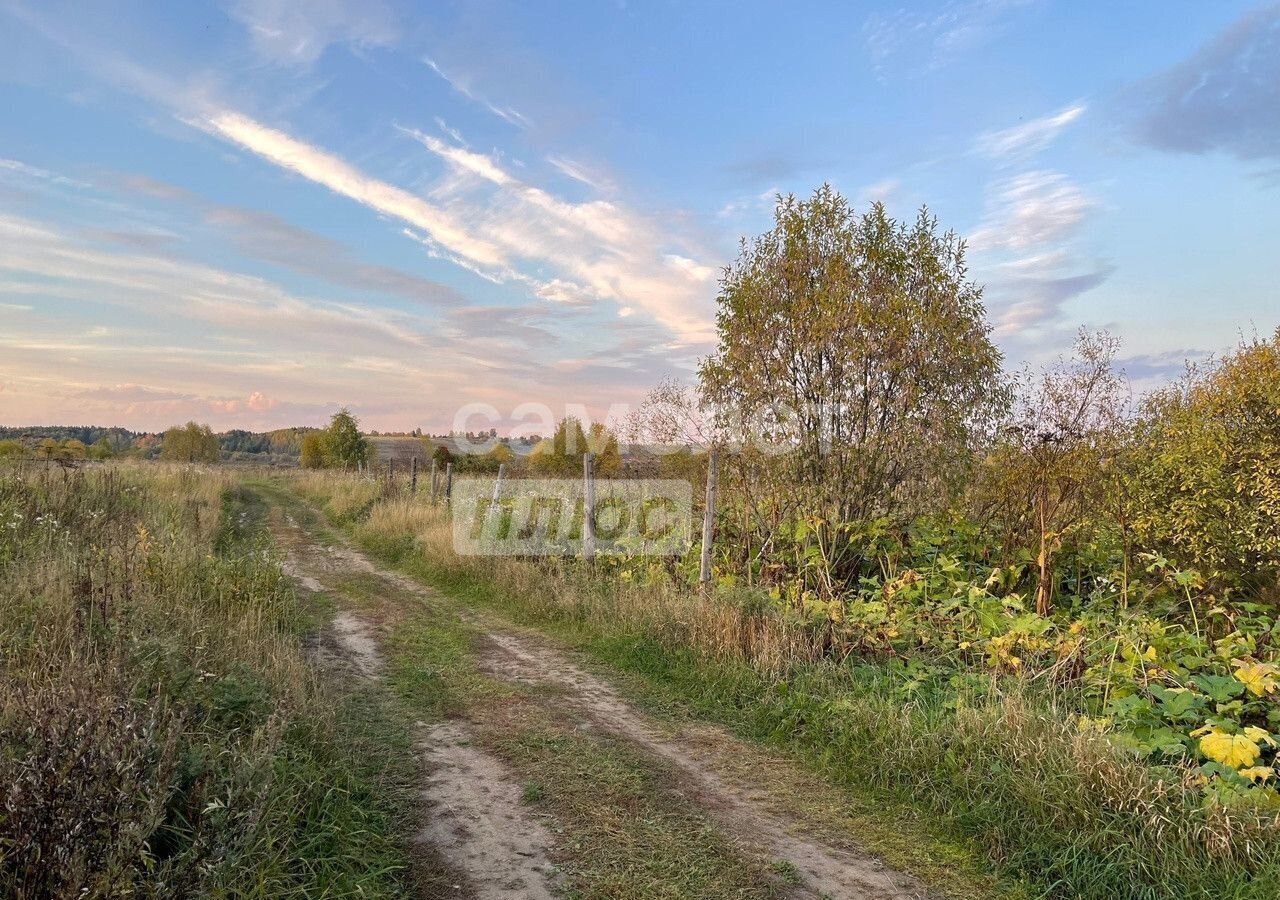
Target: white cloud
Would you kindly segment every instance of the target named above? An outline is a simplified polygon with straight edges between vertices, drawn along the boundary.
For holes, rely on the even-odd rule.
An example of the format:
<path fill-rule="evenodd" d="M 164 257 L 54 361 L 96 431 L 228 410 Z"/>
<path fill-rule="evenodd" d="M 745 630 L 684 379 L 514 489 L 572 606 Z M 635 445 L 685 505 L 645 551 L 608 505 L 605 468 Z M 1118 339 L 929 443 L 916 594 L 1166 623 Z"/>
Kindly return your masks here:
<path fill-rule="evenodd" d="M 663 231 L 615 203 L 600 200 L 573 204 L 514 178 L 492 158 L 415 131 L 404 130 L 457 171 L 472 175 L 498 189 L 495 195 L 477 198 L 460 186 L 444 185 L 445 202 L 435 204 L 407 191 L 371 177 L 337 157 L 235 112 L 221 112 L 203 120 L 204 127 L 241 147 L 385 215 L 394 217 L 422 231 L 411 235 L 454 262 L 493 281 L 527 281 L 537 288 L 546 281 L 519 274 L 513 265 L 516 258 L 555 266 L 566 280 L 582 285 L 587 292 L 644 310 L 686 342 L 703 343 L 713 339 L 712 312 L 704 277 L 694 268 L 670 265 Z"/>
<path fill-rule="evenodd" d="M 434 153 L 461 170 L 478 176 L 499 185 L 510 183 L 513 179 L 495 162 L 489 157 L 458 146 L 449 145 L 438 139 L 414 129 L 401 128 L 397 125 L 398 130 L 413 137 Z"/>
<path fill-rule="evenodd" d="M 1066 127 L 1081 117 L 1087 111 L 1084 103 L 1075 103 L 1054 114 L 1035 119 L 1010 128 L 986 133 L 978 138 L 975 146 L 979 152 L 994 159 L 1003 160 L 1026 158 L 1047 148 Z"/>
<path fill-rule="evenodd" d="M 208 127 L 226 139 L 279 165 L 377 211 L 394 217 L 427 231 L 433 240 L 461 256 L 484 265 L 500 265 L 503 261 L 503 254 L 490 243 L 467 233 L 445 211 L 435 208 L 420 197 L 366 175 L 339 158 L 313 147 L 237 113 L 223 112 L 205 120 Z"/>
<path fill-rule="evenodd" d="M 1001 180 L 997 185 L 995 196 L 981 225 L 969 238 L 969 245 L 976 250 L 999 248 L 1024 249 L 1069 238 L 1098 203 L 1060 173 L 1048 171 L 1032 171 Z"/>
<path fill-rule="evenodd" d="M 509 260 L 521 259 L 554 266 L 562 274 L 549 280 L 516 273 L 513 262 L 491 273 L 503 279 L 529 282 L 538 296 L 564 303 L 564 284 L 573 283 L 575 303 L 589 296 L 614 300 L 646 311 L 683 340 L 702 343 L 711 339 L 710 293 L 705 287 L 715 271 L 684 255 L 667 251 L 663 231 L 625 207 L 602 199 L 574 204 L 510 175 L 495 159 L 411 130 L 403 130 L 460 173 L 477 177 L 480 183 L 447 182 L 438 189 L 451 214 L 504 249 Z M 497 190 L 484 191 L 486 183 Z"/>
<path fill-rule="evenodd" d="M 664 259 L 674 268 L 701 282 L 713 281 L 718 271 L 714 267 L 703 265 L 689 258 L 676 254 L 667 254 Z"/>
<path fill-rule="evenodd" d="M 606 177 L 594 171 L 588 166 L 565 157 L 549 156 L 546 161 L 563 174 L 570 178 L 601 192 L 612 192 L 614 187 L 611 181 Z"/>
<path fill-rule="evenodd" d="M 423 62 L 455 91 L 510 124 L 520 128 L 526 128 L 531 124 L 528 118 L 515 109 L 498 105 L 486 98 L 473 87 L 470 79 L 459 73 L 446 73 L 436 61 L 429 57 L 424 57 Z"/>

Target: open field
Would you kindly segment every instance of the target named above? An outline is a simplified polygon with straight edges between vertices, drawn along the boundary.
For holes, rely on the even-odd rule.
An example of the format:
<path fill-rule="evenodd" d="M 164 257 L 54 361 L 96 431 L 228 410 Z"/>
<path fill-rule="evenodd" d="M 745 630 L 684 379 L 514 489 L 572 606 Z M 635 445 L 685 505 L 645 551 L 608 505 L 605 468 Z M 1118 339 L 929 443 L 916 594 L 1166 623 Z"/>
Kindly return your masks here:
<path fill-rule="evenodd" d="M 1188 621 L 1147 601 L 1127 610 L 1077 604 L 1039 617 L 974 586 L 955 560 L 912 561 L 867 599 L 844 598 L 815 617 L 777 591 L 771 596 L 723 578 L 699 589 L 695 546 L 684 559 L 458 556 L 448 506 L 399 476 L 107 461 L 84 469 L 16 461 L 0 475 L 0 637 L 6 682 L 0 724 L 7 795 L 0 827 L 0 885 L 13 897 L 248 896 L 859 898 L 1273 898 L 1280 889 L 1280 809 L 1271 780 L 1274 673 L 1266 607 L 1235 601 L 1245 619 L 1188 605 Z M 1216 760 L 1216 734 L 1240 759 Z"/>

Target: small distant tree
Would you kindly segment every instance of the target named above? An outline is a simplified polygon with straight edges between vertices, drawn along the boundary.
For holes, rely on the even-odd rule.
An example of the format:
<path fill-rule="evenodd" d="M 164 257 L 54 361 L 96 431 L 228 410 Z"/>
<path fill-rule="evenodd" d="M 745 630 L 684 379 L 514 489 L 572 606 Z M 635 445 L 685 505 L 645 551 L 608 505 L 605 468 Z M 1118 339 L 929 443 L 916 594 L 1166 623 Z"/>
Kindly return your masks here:
<path fill-rule="evenodd" d="M 621 467 L 621 456 L 617 437 L 602 423 L 596 422 L 591 424 L 587 436 L 587 442 L 588 448 L 595 458 L 595 472 L 602 477 L 607 477 L 617 474 Z"/>
<path fill-rule="evenodd" d="M 430 457 L 436 462 L 438 469 L 443 470 L 449 463 L 453 461 L 453 455 L 446 444 L 441 444 L 434 449 Z"/>
<path fill-rule="evenodd" d="M 360 464 L 368 462 L 370 457 L 370 447 L 367 440 L 360 431 L 358 419 L 344 407 L 333 415 L 325 437 L 325 452 L 329 465 L 345 468 L 353 468 Z"/>
<path fill-rule="evenodd" d="M 508 445 L 504 443 L 498 443 L 485 455 L 494 465 L 495 470 L 498 465 L 511 463 L 514 458 L 514 453 Z"/>
<path fill-rule="evenodd" d="M 325 442 L 326 432 L 314 431 L 305 434 L 301 441 L 299 462 L 301 467 L 307 469 L 318 469 L 326 466 L 327 458 Z"/>
<path fill-rule="evenodd" d="M 588 451 L 587 436 L 580 420 L 575 417 L 566 417 L 558 424 L 553 436 L 549 441 L 540 443 L 530 455 L 530 469 L 537 474 L 570 477 L 581 472 L 583 455 Z"/>
<path fill-rule="evenodd" d="M 97 460 L 105 460 L 114 456 L 114 450 L 109 439 L 105 437 L 102 437 L 88 448 L 88 454 L 89 458 Z"/>
<path fill-rule="evenodd" d="M 183 426 L 174 426 L 164 432 L 160 454 L 161 459 L 183 462 L 216 462 L 221 454 L 218 440 L 207 424 L 202 425 L 192 421 Z"/>
<path fill-rule="evenodd" d="M 23 445 L 19 441 L 8 439 L 6 440 L 0 440 L 0 458 L 14 458 L 22 456 L 24 451 Z"/>

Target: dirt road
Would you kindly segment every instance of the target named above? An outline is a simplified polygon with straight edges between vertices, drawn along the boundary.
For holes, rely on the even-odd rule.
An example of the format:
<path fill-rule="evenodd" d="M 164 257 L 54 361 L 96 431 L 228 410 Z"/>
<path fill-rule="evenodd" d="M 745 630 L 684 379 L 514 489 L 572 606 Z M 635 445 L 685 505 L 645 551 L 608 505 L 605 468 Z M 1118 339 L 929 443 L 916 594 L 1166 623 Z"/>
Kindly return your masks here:
<path fill-rule="evenodd" d="M 543 637 L 460 607 L 402 574 L 385 569 L 329 534 L 330 544 L 318 541 L 288 513 L 276 508 L 271 518 L 273 535 L 286 556 L 286 570 L 304 590 L 323 592 L 338 604 L 319 656 L 329 667 L 343 667 L 353 678 L 382 680 L 389 665 L 382 644 L 396 621 L 407 615 L 447 616 L 464 622 L 473 635 L 475 665 L 484 675 L 524 693 L 566 729 L 604 733 L 667 772 L 682 798 L 717 827 L 735 852 L 761 872 L 761 896 L 846 900 L 930 897 L 921 884 L 860 851 L 852 839 L 800 818 L 777 793 L 776 782 L 752 778 L 741 762 L 760 753 L 723 731 L 705 726 L 672 728 L 642 713 L 610 684 Z M 467 893 L 477 898 L 551 898 L 565 887 L 556 862 L 574 854 L 558 837 L 558 827 L 524 803 L 516 773 L 479 738 L 505 725 L 486 722 L 483 705 L 464 717 L 418 726 L 417 745 L 424 767 L 423 798 L 429 824 L 420 836 L 467 876 Z M 349 595 L 352 578 L 362 579 L 361 599 L 353 604 Z"/>

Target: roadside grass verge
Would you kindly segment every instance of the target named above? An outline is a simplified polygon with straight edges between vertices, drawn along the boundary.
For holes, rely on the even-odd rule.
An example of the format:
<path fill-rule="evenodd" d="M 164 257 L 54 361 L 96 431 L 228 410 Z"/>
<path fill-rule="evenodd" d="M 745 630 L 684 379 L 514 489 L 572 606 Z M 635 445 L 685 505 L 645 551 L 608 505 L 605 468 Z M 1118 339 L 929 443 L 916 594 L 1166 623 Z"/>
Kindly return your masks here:
<path fill-rule="evenodd" d="M 340 601 L 381 625 L 387 683 L 411 715 L 429 723 L 461 718 L 476 744 L 502 761 L 521 788 L 522 801 L 547 821 L 558 841 L 556 861 L 566 896 L 572 900 L 682 900 L 767 900 L 780 896 L 786 880 L 761 863 L 746 856 L 688 799 L 671 770 L 615 737 L 579 728 L 580 722 L 561 710 L 555 694 L 539 686 L 507 683 L 480 670 L 476 646 L 483 639 L 478 626 L 459 617 L 457 601 L 442 595 L 430 603 L 372 572 L 350 571 L 330 575 L 328 581 Z M 269 485 L 260 489 L 321 541 L 332 535 L 297 498 Z"/>
<path fill-rule="evenodd" d="M 420 499 L 380 496 L 380 485 L 328 475 L 299 475 L 290 484 L 326 509 L 331 490 L 343 502 L 332 515 L 366 550 L 467 604 L 495 609 L 514 621 L 548 630 L 603 663 L 638 677 L 631 685 L 654 706 L 692 713 L 730 725 L 738 733 L 784 751 L 849 791 L 854 805 L 872 811 L 855 824 L 866 845 L 891 863 L 931 881 L 930 860 L 950 853 L 966 859 L 969 874 L 983 869 L 973 858 L 983 857 L 1013 895 L 1144 900 L 1193 897 L 1262 900 L 1280 895 L 1280 812 L 1207 800 L 1187 772 L 1151 768 L 1112 746 L 1102 735 L 1077 727 L 1070 703 L 1023 680 L 978 675 L 920 682 L 900 665 L 872 660 L 831 661 L 811 654 L 812 640 L 777 619 L 721 598 L 706 599 L 681 592 L 667 583 L 621 583 L 571 561 L 457 557 L 443 512 Z M 951 892 L 982 897 L 977 876 L 953 878 Z M 978 852 L 956 852 L 957 835 Z M 920 836 L 906 843 L 894 834 L 905 831 Z"/>
<path fill-rule="evenodd" d="M 301 602 L 282 576 L 261 535 L 264 506 L 227 474 L 201 467 L 115 464 L 82 472 L 0 470 L 0 825 L 0 893 L 7 897 L 363 897 L 400 895 L 413 875 L 405 841 L 410 787 L 417 774 L 398 767 L 405 730 L 356 693 L 340 691 L 317 679 L 303 652 L 304 638 L 322 613 Z"/>

